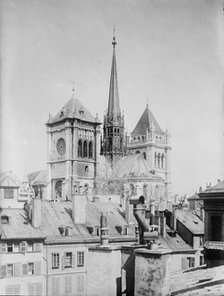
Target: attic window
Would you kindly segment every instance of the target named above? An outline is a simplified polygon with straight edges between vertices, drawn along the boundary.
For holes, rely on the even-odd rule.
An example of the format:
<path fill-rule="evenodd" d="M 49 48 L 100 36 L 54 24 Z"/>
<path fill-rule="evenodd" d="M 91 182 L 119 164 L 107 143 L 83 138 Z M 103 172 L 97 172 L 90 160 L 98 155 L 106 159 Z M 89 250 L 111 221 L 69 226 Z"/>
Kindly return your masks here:
<path fill-rule="evenodd" d="M 61 110 L 60 116 L 61 118 L 64 114 L 64 110 Z"/>
<path fill-rule="evenodd" d="M 84 114 L 84 110 L 82 109 L 79 110 L 80 115 L 83 115 Z"/>
<path fill-rule="evenodd" d="M 9 217 L 5 215 L 4 215 L 2 216 L 1 217 L 1 224 L 8 224 L 9 222 Z"/>

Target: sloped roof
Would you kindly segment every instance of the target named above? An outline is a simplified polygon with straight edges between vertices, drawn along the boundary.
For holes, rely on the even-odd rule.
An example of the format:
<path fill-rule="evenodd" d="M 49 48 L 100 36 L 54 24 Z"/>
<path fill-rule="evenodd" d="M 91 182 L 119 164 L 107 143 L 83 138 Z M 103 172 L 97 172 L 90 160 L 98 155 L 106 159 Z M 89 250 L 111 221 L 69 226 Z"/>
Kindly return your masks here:
<path fill-rule="evenodd" d="M 171 274 L 170 281 L 171 295 L 188 296 L 205 296 L 203 295 L 209 296 L 220 295 L 218 296 L 224 295 L 224 281 L 223 277 L 224 269 L 224 265 L 216 267 L 210 268 L 203 267 L 199 268 L 185 271 L 179 271 Z"/>
<path fill-rule="evenodd" d="M 9 217 L 9 224 L 1 224 L 2 239 L 11 238 L 32 238 L 61 237 L 60 233 L 58 228 L 62 226 L 70 227 L 71 236 L 75 238 L 91 238 L 92 236 L 89 232 L 87 226 L 95 227 L 100 226 L 100 216 L 102 211 L 107 212 L 107 216 L 109 232 L 109 237 L 122 237 L 122 235 L 117 231 L 116 226 L 122 226 L 126 225 L 123 215 L 124 214 L 122 208 L 114 204 L 104 203 L 96 202 L 98 203 L 87 203 L 87 220 L 85 225 L 78 224 L 74 224 L 72 217 L 72 202 L 53 202 L 41 201 L 41 226 L 37 228 L 33 228 L 24 209 L 3 209 L 2 215 L 5 215 Z M 134 230 L 130 229 L 129 236 L 133 238 L 135 235 Z"/>
<path fill-rule="evenodd" d="M 150 172 L 151 169 L 148 162 L 145 160 L 142 154 L 138 153 L 139 154 L 130 155 L 122 157 L 114 166 L 113 173 L 115 178 L 122 178 L 141 177 L 145 177 L 155 179 L 161 179 L 163 178 L 159 176 Z"/>
<path fill-rule="evenodd" d="M 47 185 L 48 181 L 48 174 L 47 170 L 38 170 L 40 171 L 36 171 L 29 173 L 27 177 L 28 177 L 29 182 L 31 182 L 33 186 L 34 185 Z"/>
<path fill-rule="evenodd" d="M 49 120 L 47 123 L 47 124 L 51 124 L 55 123 L 60 122 L 66 119 L 77 119 L 88 122 L 96 123 L 100 124 L 100 122 L 95 118 L 93 116 L 85 106 L 76 98 L 74 98 L 72 97 L 57 114 L 57 115 L 50 119 Z"/>
<path fill-rule="evenodd" d="M 149 130 L 153 123 L 155 133 L 162 134 L 164 134 L 158 123 L 150 110 L 147 105 L 135 128 L 134 129 L 131 134 L 134 135 L 145 135 L 147 130 Z"/>
<path fill-rule="evenodd" d="M 204 222 L 202 222 L 202 220 L 192 212 L 191 211 L 177 210 L 176 211 L 176 218 L 189 230 L 194 234 L 204 234 Z"/>
<path fill-rule="evenodd" d="M 205 190 L 204 193 L 218 193 L 218 192 L 222 193 L 223 192 L 224 194 L 224 180 L 219 182 L 216 184 L 216 185 L 212 187 Z"/>
<path fill-rule="evenodd" d="M 21 186 L 21 184 L 19 180 L 12 171 L 8 171 L 4 172 L 0 172 L 0 186 L 3 187 L 15 187 L 17 188 Z"/>
<path fill-rule="evenodd" d="M 170 235 L 166 234 L 166 237 L 164 237 L 160 236 L 159 239 L 158 243 L 160 244 L 159 248 L 165 248 L 170 249 L 175 252 L 175 251 L 178 252 L 191 251 L 193 250 L 177 233 L 175 237 L 171 237 Z"/>

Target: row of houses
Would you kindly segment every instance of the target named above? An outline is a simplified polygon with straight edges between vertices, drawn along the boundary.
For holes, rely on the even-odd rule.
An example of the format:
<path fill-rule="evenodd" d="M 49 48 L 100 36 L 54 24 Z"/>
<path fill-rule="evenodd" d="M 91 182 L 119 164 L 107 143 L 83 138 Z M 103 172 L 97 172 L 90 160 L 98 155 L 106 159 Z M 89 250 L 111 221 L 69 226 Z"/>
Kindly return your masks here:
<path fill-rule="evenodd" d="M 32 196 L 25 202 L 20 199 L 19 194 L 21 187 L 19 181 L 15 187 L 15 176 L 11 173 L 6 173 L 2 175 L 0 186 L 1 198 L 1 236 L 0 240 L 1 262 L 1 273 L 0 290 L 2 295 L 18 294 L 27 295 L 106 295 L 121 295 L 121 293 L 128 295 L 135 295 L 138 281 L 134 280 L 136 271 L 147 263 L 142 264 L 141 259 L 148 255 L 152 260 L 156 255 L 158 260 L 167 254 L 172 257 L 170 261 L 168 274 L 198 266 L 203 264 L 202 256 L 203 224 L 200 218 L 190 212 L 176 208 L 169 219 L 170 213 L 156 211 L 152 201 L 149 209 L 144 204 L 144 196 L 140 203 L 139 197 L 123 197 L 122 204 L 116 204 L 112 202 L 101 202 L 97 197 L 91 198 L 85 194 L 74 194 L 71 201 L 44 201 L 37 197 Z M 134 214 L 138 205 L 143 214 L 139 217 Z M 155 224 L 157 227 L 155 237 L 150 236 Z M 13 197 L 6 194 L 7 189 L 13 191 Z M 144 240 L 144 232 L 149 233 L 149 238 Z M 32 193 L 32 188 L 29 184 L 28 189 Z M 169 222 L 169 220 L 175 221 L 172 226 Z M 192 224 L 188 221 L 189 217 L 193 220 Z M 154 270 L 155 273 L 161 270 Z"/>

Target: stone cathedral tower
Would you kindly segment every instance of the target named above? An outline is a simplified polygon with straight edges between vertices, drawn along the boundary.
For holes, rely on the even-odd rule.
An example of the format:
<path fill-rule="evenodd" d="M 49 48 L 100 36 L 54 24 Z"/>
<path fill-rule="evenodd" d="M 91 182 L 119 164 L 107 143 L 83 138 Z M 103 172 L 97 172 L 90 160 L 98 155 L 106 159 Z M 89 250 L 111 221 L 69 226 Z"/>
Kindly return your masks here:
<path fill-rule="evenodd" d="M 100 152 L 100 123 L 97 117 L 94 118 L 84 105 L 76 98 L 74 98 L 74 92 L 72 97 L 59 112 L 55 117 L 49 119 L 47 123 L 48 149 L 48 176 L 47 195 L 49 199 L 71 200 L 71 194 L 83 187 L 83 190 L 88 190 L 94 187 L 96 178 L 98 174 L 98 159 Z"/>
<path fill-rule="evenodd" d="M 116 54 L 115 50 L 116 42 L 115 35 L 112 42 L 113 48 L 113 52 L 111 72 L 110 80 L 108 108 L 105 117 L 104 115 L 103 137 L 102 154 L 107 157 L 109 157 L 113 162 L 121 158 L 124 154 L 124 118 L 121 112 L 119 99 L 118 80 L 117 75 Z"/>

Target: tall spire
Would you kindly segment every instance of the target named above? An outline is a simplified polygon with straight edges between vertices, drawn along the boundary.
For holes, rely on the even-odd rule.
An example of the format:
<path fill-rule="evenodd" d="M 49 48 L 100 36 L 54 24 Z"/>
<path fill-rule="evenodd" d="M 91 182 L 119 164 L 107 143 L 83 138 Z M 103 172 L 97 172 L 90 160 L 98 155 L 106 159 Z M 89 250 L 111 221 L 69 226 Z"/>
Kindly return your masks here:
<path fill-rule="evenodd" d="M 115 49 L 116 43 L 117 45 L 115 34 L 115 28 L 112 42 L 113 48 L 113 52 L 112 63 L 110 81 L 109 94 L 109 98 L 107 115 L 111 120 L 115 120 L 119 117 L 121 116 L 120 104 L 119 99 L 118 83 L 117 74 L 116 55 Z"/>

